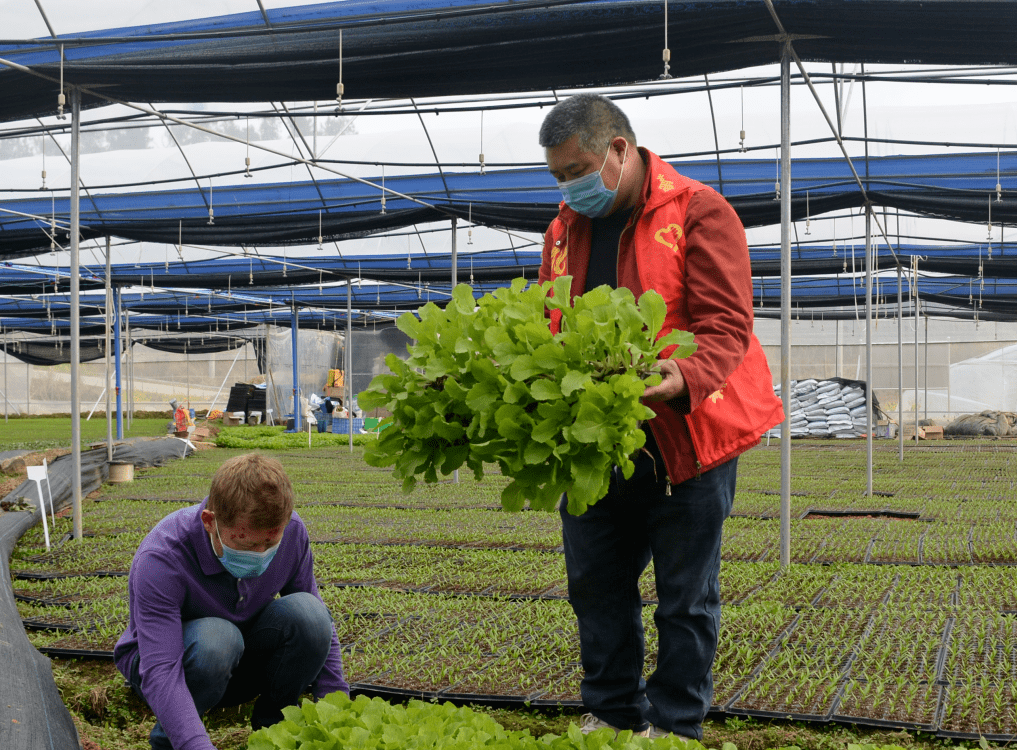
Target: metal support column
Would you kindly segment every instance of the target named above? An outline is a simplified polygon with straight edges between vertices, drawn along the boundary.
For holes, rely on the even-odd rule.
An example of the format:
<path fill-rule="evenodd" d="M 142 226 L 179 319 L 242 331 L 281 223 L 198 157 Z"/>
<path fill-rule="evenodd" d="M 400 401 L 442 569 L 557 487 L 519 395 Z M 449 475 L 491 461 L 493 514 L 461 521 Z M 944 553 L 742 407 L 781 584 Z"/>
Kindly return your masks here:
<path fill-rule="evenodd" d="M 7 377 L 8 365 L 8 351 L 9 343 L 6 330 L 3 331 L 4 347 L 4 409 L 5 425 L 8 421 L 9 401 L 8 379 Z"/>
<path fill-rule="evenodd" d="M 918 401 L 919 379 L 919 360 L 918 356 L 919 338 L 919 325 L 920 303 L 917 294 L 914 295 L 914 317 L 915 331 L 914 354 L 914 383 L 915 387 L 914 406 L 914 437 L 916 444 L 918 440 L 919 410 Z"/>
<path fill-rule="evenodd" d="M 298 354 L 298 309 L 294 301 L 291 306 L 291 329 L 292 361 L 293 375 L 292 379 L 293 399 L 293 411 L 294 417 L 293 430 L 298 433 L 302 431 L 299 398 L 299 377 Z"/>
<path fill-rule="evenodd" d="M 115 316 L 113 310 L 113 298 L 111 280 L 111 244 L 110 237 L 106 236 L 106 270 L 105 279 L 106 303 L 105 358 L 106 369 L 105 388 L 107 439 L 107 461 L 112 463 L 113 451 L 111 395 L 112 390 L 111 377 L 112 364 L 111 359 L 111 330 Z"/>
<path fill-rule="evenodd" d="M 457 217 L 453 216 L 451 220 L 451 227 L 452 231 L 451 238 L 451 284 L 454 289 L 457 284 Z M 453 471 L 453 479 L 454 483 L 458 484 L 460 480 L 459 475 L 459 469 Z"/>
<path fill-rule="evenodd" d="M 71 303 L 70 318 L 71 350 L 70 354 L 71 376 L 70 392 L 71 408 L 71 430 L 72 472 L 71 480 L 73 516 L 73 538 L 82 539 L 81 480 L 81 423 L 79 396 L 80 366 L 80 183 L 79 171 L 80 151 L 80 90 L 74 86 L 70 92 L 72 116 L 71 137 L 70 252 L 70 287 Z M 40 506 L 45 514 L 45 506 L 40 500 Z"/>
<path fill-rule="evenodd" d="M 127 362 L 127 379 L 128 383 L 127 394 L 126 416 L 127 430 L 131 430 L 134 408 L 134 362 L 130 323 L 130 314 L 124 315 L 125 333 L 125 350 Z"/>
<path fill-rule="evenodd" d="M 898 426 L 899 460 L 904 461 L 903 417 L 903 334 L 902 323 L 903 311 L 902 288 L 902 268 L 898 262 L 897 269 L 897 286 L 898 304 L 897 309 L 898 331 Z"/>
<path fill-rule="evenodd" d="M 924 391 L 923 406 L 923 418 L 928 419 L 928 348 L 929 344 L 928 337 L 929 318 L 927 312 L 924 315 L 924 359 L 923 382 Z M 949 357 L 947 360 L 947 386 L 949 389 Z M 949 400 L 948 402 L 948 410 L 949 408 Z"/>
<path fill-rule="evenodd" d="M 866 300 L 865 304 L 866 316 L 866 393 L 867 397 L 866 416 L 866 496 L 872 497 L 873 488 L 873 407 L 872 358 L 872 315 L 873 258 L 874 252 L 872 244 L 871 228 L 872 218 L 872 206 L 867 204 L 865 208 L 865 238 Z"/>
<path fill-rule="evenodd" d="M 451 282 L 453 289 L 457 284 L 457 217 L 453 216 L 451 219 L 451 228 L 452 232 L 451 237 Z"/>
<path fill-rule="evenodd" d="M 781 429 L 780 565 L 782 569 L 787 569 L 790 563 L 790 537 L 791 445 L 791 411 L 790 406 L 792 398 L 790 376 L 791 294 L 791 197 L 790 122 L 790 50 L 786 41 L 781 60 L 781 173 L 780 177 L 781 199 L 781 395 L 784 406 L 784 419 Z"/>
<path fill-rule="evenodd" d="M 352 278 L 347 278 L 347 313 L 345 351 L 345 379 L 347 398 L 348 429 L 349 439 L 349 447 L 351 454 L 353 450 L 353 384 L 352 361 Z"/>
<path fill-rule="evenodd" d="M 117 440 L 123 440 L 123 415 L 122 392 L 122 363 L 121 318 L 122 314 L 121 305 L 121 288 L 118 286 L 113 288 L 115 325 L 114 326 L 114 356 L 115 378 L 117 434 Z"/>

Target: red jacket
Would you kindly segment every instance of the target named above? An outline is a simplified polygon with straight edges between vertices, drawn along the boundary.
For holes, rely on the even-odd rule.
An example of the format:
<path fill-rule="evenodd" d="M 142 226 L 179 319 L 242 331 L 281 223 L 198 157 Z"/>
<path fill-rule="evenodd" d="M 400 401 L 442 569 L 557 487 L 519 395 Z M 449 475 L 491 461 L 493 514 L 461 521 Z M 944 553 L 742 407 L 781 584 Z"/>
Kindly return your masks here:
<path fill-rule="evenodd" d="M 711 188 L 683 176 L 650 151 L 638 149 L 648 168 L 641 197 L 620 237 L 618 264 L 619 286 L 628 287 L 637 297 L 649 288 L 661 293 L 668 308 L 661 336 L 675 329 L 693 332 L 699 350 L 689 358 L 677 360 L 690 392 L 686 398 L 648 404 L 658 415 L 649 423 L 664 459 L 671 484 L 680 483 L 733 458 L 759 442 L 760 435 L 783 419 L 782 405 L 773 392 L 772 377 L 761 346 L 753 334 L 752 285 L 748 251 L 743 226 L 730 204 Z M 546 231 L 540 282 L 572 274 L 572 297 L 584 292 L 590 256 L 591 221 L 562 203 L 559 214 Z M 552 314 L 552 328 L 556 331 L 561 316 Z"/>

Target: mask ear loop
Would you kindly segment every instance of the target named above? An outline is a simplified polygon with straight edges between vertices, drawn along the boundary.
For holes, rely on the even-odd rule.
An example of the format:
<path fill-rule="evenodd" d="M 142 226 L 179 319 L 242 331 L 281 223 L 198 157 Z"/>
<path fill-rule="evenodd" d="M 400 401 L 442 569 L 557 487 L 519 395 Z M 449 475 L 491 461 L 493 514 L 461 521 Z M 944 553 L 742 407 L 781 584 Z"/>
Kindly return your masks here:
<path fill-rule="evenodd" d="M 626 140 L 625 150 L 623 153 L 623 159 L 618 181 L 616 185 L 615 191 L 618 191 L 620 188 L 622 179 L 624 174 L 624 170 L 627 163 L 628 140 Z"/>

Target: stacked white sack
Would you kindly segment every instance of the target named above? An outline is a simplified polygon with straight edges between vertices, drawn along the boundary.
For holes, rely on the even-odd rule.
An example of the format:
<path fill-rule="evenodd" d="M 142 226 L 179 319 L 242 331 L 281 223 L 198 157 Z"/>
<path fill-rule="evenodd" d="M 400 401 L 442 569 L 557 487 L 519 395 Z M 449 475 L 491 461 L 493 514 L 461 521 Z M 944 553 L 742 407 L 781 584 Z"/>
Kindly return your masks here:
<path fill-rule="evenodd" d="M 851 438 L 864 435 L 867 426 L 865 393 L 860 387 L 843 385 L 836 381 L 807 379 L 800 381 L 791 381 L 792 389 L 790 404 L 790 437 L 826 437 Z M 767 432 L 768 436 L 777 438 L 781 437 L 781 425 Z M 779 383 L 774 389 L 777 396 L 782 396 Z"/>

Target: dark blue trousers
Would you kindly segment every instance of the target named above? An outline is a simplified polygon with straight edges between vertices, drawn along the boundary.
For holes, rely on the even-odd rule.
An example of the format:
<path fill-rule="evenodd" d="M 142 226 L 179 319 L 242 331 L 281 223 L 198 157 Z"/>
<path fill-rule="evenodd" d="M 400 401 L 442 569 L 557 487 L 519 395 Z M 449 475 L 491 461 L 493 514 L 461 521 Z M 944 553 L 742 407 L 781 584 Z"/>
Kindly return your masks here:
<path fill-rule="evenodd" d="M 304 591 L 277 598 L 243 631 L 227 620 L 211 617 L 184 622 L 183 664 L 186 682 L 199 715 L 214 707 L 240 705 L 258 697 L 253 708 L 252 727 L 256 729 L 282 721 L 282 707 L 296 704 L 320 672 L 331 648 L 332 620 L 327 608 L 314 596 Z M 158 721 L 150 734 L 150 745 L 153 750 L 171 750 L 171 742 Z M 135 692 L 142 698 L 139 657 L 135 657 L 129 681 Z"/>
<path fill-rule="evenodd" d="M 560 507 L 570 600 L 578 620 L 584 678 L 580 689 L 586 709 L 616 728 L 642 730 L 649 724 L 684 736 L 702 739 L 701 724 L 711 704 L 713 691 L 712 666 L 717 647 L 720 618 L 719 576 L 722 526 L 731 509 L 735 491 L 737 458 L 667 490 L 666 473 L 653 445 L 655 457 L 642 453 L 632 478 L 626 481 L 616 467 L 608 495 L 578 517 L 569 515 L 564 501 Z M 654 617 L 660 637 L 656 670 L 644 681 L 644 636 L 638 579 L 652 558 L 659 602 Z"/>

